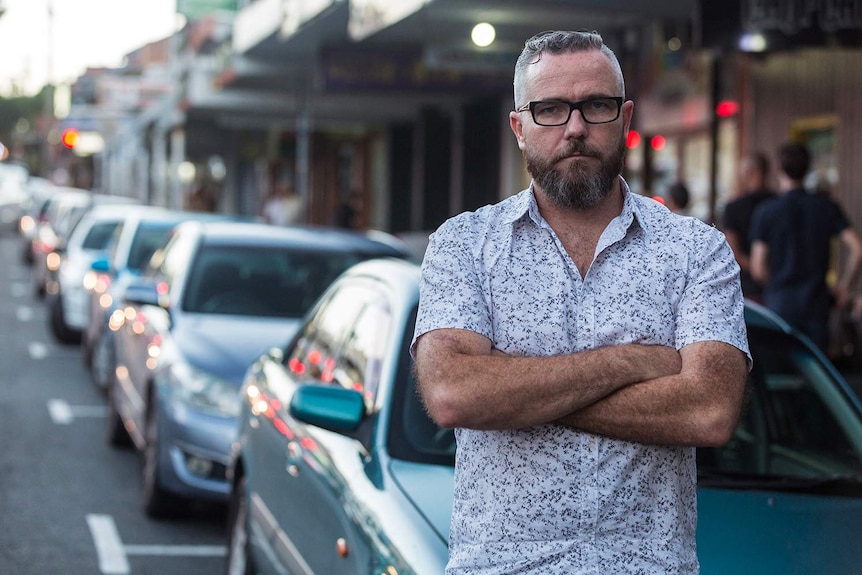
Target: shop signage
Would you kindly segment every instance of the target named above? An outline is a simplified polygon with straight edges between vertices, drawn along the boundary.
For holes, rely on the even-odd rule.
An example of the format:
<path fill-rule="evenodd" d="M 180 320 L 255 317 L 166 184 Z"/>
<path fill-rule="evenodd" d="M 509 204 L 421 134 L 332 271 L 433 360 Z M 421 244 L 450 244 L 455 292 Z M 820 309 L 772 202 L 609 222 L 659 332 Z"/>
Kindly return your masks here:
<path fill-rule="evenodd" d="M 392 46 L 387 49 L 329 49 L 322 52 L 320 71 L 325 89 L 330 92 L 395 90 L 443 91 L 455 89 L 479 93 L 511 88 L 511 71 L 508 67 L 501 73 L 432 68 L 424 61 L 422 51 L 417 47 Z"/>
<path fill-rule="evenodd" d="M 360 41 L 406 18 L 434 0 L 350 0 L 350 14 L 348 28 L 350 37 L 355 41 Z"/>
<path fill-rule="evenodd" d="M 177 0 L 177 12 L 181 14 L 190 20 L 196 20 L 213 13 L 217 11 L 226 11 L 237 12 L 237 0 Z"/>
<path fill-rule="evenodd" d="M 816 28 L 830 33 L 841 30 L 862 29 L 862 0 L 748 0 L 742 2 L 742 23 L 744 29 L 761 31 L 776 30 L 788 34 L 794 34 L 800 31 Z"/>

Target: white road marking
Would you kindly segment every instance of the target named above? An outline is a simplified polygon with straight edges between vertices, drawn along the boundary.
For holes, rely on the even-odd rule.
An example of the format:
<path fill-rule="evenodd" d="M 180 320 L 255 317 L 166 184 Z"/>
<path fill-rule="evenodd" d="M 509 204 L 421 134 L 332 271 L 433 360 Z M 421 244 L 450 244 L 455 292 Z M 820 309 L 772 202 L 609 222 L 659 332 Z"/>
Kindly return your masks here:
<path fill-rule="evenodd" d="M 10 292 L 13 297 L 23 297 L 29 294 L 29 288 L 28 284 L 21 282 L 15 282 L 10 285 Z"/>
<path fill-rule="evenodd" d="M 16 309 L 16 316 L 19 322 L 28 322 L 32 320 L 34 316 L 34 313 L 32 308 L 28 306 L 18 306 Z"/>
<path fill-rule="evenodd" d="M 111 516 L 91 514 L 86 517 L 95 545 L 98 557 L 100 572 L 106 575 L 124 575 L 130 573 L 130 568 L 115 522 Z"/>
<path fill-rule="evenodd" d="M 124 549 L 127 555 L 146 555 L 171 556 L 212 557 L 222 557 L 226 555 L 227 551 L 226 546 L 186 545 L 125 545 Z"/>
<path fill-rule="evenodd" d="M 127 556 L 151 556 L 222 557 L 226 555 L 227 551 L 225 546 L 190 545 L 123 545 L 113 518 L 108 515 L 89 514 L 87 520 L 95 545 L 99 561 L 99 569 L 103 575 L 126 575 L 131 571 Z"/>
<path fill-rule="evenodd" d="M 107 417 L 107 408 L 104 406 L 70 406 L 65 400 L 59 399 L 50 399 L 47 404 L 50 416 L 54 423 L 60 425 L 66 425 L 71 423 L 77 418 Z"/>
<path fill-rule="evenodd" d="M 45 344 L 38 342 L 32 342 L 28 344 L 28 352 L 31 358 L 31 359 L 40 360 L 46 358 L 48 355 L 48 348 Z"/>

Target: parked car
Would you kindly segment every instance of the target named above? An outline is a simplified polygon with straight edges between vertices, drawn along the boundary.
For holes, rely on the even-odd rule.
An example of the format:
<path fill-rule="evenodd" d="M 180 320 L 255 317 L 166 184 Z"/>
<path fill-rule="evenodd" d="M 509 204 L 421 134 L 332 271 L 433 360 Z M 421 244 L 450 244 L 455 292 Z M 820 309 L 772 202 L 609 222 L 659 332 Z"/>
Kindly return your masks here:
<path fill-rule="evenodd" d="M 92 203 L 92 193 L 83 189 L 60 187 L 53 192 L 40 212 L 31 243 L 31 281 L 34 295 L 38 298 L 44 298 L 48 273 L 50 268 L 56 269 L 59 265 L 59 255 L 56 250 L 61 249 L 67 235 L 83 210 Z"/>
<path fill-rule="evenodd" d="M 29 177 L 29 171 L 25 166 L 14 163 L 0 161 L 0 232 L 14 231 L 23 212 L 28 198 L 28 194 L 26 188 Z"/>
<path fill-rule="evenodd" d="M 33 265 L 33 242 L 39 225 L 46 220 L 48 207 L 50 203 L 50 197 L 57 188 L 43 178 L 31 177 L 27 187 L 29 195 L 18 223 L 18 227 L 20 247 L 20 260 L 27 265 Z"/>
<path fill-rule="evenodd" d="M 110 241 L 126 217 L 132 213 L 140 215 L 163 211 L 162 208 L 138 205 L 131 206 L 102 203 L 92 205 L 82 216 L 64 244 L 55 248 L 54 252 L 59 255 L 57 266 L 48 266 L 46 284 L 46 301 L 49 312 L 48 316 L 50 331 L 57 340 L 63 343 L 78 343 L 89 319 L 88 307 L 89 299 L 84 280 L 94 260 L 105 255 Z"/>
<path fill-rule="evenodd" d="M 262 356 L 248 371 L 243 386 L 239 436 L 231 457 L 230 541 L 228 555 L 229 575 L 287 573 L 366 574 L 370 573 L 441 574 L 445 570 L 453 488 L 454 432 L 437 427 L 428 417 L 416 392 L 408 352 L 418 298 L 419 267 L 413 263 L 391 260 L 360 263 L 337 280 L 321 298 L 288 346 Z"/>
<path fill-rule="evenodd" d="M 138 200 L 129 197 L 94 193 L 89 191 L 75 188 L 58 188 L 51 193 L 44 220 L 38 226 L 33 243 L 33 265 L 31 271 L 34 293 L 38 298 L 43 298 L 49 289 L 56 288 L 56 276 L 70 237 L 76 227 L 88 210 L 99 205 L 139 205 Z"/>
<path fill-rule="evenodd" d="M 418 298 L 419 268 L 403 262 L 379 261 L 357 264 L 332 285 L 285 348 L 265 354 L 246 372 L 239 434 L 228 469 L 232 488 L 229 510 L 228 574 L 287 572 L 341 574 L 393 573 L 436 574 L 444 572 L 453 492 L 454 443 L 452 433 L 430 422 L 418 399 L 408 351 Z M 838 372 L 810 342 L 769 311 L 749 301 L 745 313 L 755 366 L 748 380 L 750 402 L 732 440 L 722 448 L 698 449 L 699 483 L 698 544 L 702 575 L 815 573 L 836 574 L 855 572 L 862 563 L 862 548 L 856 543 L 862 524 L 862 406 Z"/>
<path fill-rule="evenodd" d="M 241 217 L 221 214 L 150 208 L 127 211 L 104 254 L 93 261 L 83 280 L 87 302 L 85 306 L 88 317 L 81 337 L 83 359 L 97 388 L 104 392 L 115 369 L 113 331 L 121 326 L 124 318 L 121 303 L 121 295 L 130 281 L 139 276 L 154 252 L 164 244 L 171 229 L 180 223 L 193 220 L 249 220 Z"/>
<path fill-rule="evenodd" d="M 143 454 L 143 505 L 150 516 L 165 516 L 185 509 L 191 500 L 226 501 L 229 491 L 225 473 L 230 447 L 237 431 L 238 391 L 245 371 L 263 352 L 288 340 L 311 305 L 335 277 L 358 261 L 384 255 L 403 255 L 386 244 L 372 241 L 357 233 L 331 229 L 275 227 L 260 223 L 218 222 L 185 222 L 173 229 L 166 245 L 155 253 L 141 277 L 131 280 L 123 293 L 123 322 L 114 333 L 116 368 L 108 387 L 108 439 L 116 446 L 130 439 Z"/>
<path fill-rule="evenodd" d="M 731 441 L 721 448 L 698 450 L 699 490 L 698 548 L 702 575 L 722 575 L 731 573 L 840 575 L 858 571 L 862 561 L 858 535 L 862 530 L 862 412 L 859 399 L 823 353 L 776 315 L 750 302 L 745 312 L 754 365 L 749 378 L 748 405 Z"/>

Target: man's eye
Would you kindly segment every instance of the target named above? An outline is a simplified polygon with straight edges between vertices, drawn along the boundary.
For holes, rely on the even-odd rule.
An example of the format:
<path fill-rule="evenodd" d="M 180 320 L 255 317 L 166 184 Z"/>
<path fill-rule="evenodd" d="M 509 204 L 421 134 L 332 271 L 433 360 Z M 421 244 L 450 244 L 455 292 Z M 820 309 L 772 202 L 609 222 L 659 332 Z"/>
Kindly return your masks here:
<path fill-rule="evenodd" d="M 592 100 L 585 103 L 586 107 L 596 111 L 604 111 L 609 110 L 610 106 L 608 102 L 604 100 Z"/>
<path fill-rule="evenodd" d="M 540 106 L 536 107 L 535 112 L 540 115 L 555 115 L 559 113 L 561 108 L 558 104 L 547 104 Z"/>

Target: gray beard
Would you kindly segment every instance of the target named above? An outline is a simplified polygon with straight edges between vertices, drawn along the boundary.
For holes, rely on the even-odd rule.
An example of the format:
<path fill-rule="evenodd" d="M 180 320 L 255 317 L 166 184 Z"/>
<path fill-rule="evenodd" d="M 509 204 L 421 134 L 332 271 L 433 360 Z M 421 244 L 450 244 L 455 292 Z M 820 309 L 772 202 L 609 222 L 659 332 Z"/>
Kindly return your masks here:
<path fill-rule="evenodd" d="M 553 166 L 554 160 L 547 162 L 524 153 L 528 171 L 546 196 L 559 207 L 578 210 L 585 210 L 599 205 L 612 191 L 614 182 L 622 170 L 625 147 L 624 141 L 609 157 L 603 157 L 599 169 L 593 172 L 588 171 L 582 162 L 576 161 L 572 162 L 569 169 L 564 171 Z M 575 152 L 586 153 L 592 152 L 582 143 L 575 141 L 563 157 Z"/>

